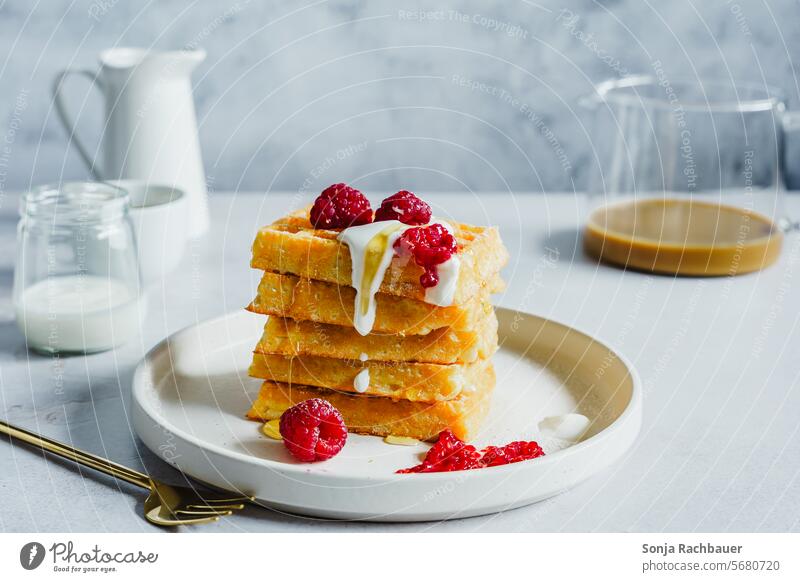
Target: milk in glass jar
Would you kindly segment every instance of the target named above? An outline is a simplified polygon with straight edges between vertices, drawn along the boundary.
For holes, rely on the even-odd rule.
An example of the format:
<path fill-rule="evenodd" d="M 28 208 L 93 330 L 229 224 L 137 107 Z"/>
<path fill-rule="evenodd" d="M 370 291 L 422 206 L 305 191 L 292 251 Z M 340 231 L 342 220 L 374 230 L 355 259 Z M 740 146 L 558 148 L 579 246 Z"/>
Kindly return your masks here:
<path fill-rule="evenodd" d="M 137 332 L 140 320 L 141 290 L 133 231 L 128 215 L 128 196 L 125 191 L 105 183 L 74 182 L 38 188 L 24 195 L 20 207 L 21 220 L 18 229 L 18 253 L 14 276 L 14 304 L 17 322 L 30 348 L 44 353 L 91 353 L 107 350 L 122 344 Z"/>

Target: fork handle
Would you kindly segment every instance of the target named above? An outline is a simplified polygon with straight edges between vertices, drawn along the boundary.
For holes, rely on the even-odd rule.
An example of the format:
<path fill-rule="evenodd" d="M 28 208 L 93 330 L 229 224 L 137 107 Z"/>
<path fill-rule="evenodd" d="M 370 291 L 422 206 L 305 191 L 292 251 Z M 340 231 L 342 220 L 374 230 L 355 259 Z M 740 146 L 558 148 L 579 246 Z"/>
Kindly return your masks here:
<path fill-rule="evenodd" d="M 137 471 L 103 458 L 41 435 L 29 431 L 0 420 L 0 433 L 5 434 L 77 463 L 94 469 L 123 480 L 146 489 L 152 489 L 151 481 L 148 476 Z"/>

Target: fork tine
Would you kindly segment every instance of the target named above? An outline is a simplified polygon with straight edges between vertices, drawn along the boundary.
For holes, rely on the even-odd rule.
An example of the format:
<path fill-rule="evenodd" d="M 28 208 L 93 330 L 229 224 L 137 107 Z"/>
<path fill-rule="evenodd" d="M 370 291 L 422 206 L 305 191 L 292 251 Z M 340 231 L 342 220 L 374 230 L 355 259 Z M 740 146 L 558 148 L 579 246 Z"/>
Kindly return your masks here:
<path fill-rule="evenodd" d="M 242 506 L 247 503 L 247 500 L 239 498 L 240 499 L 213 499 L 199 498 L 192 501 L 191 504 L 202 505 L 233 505 Z"/>
<path fill-rule="evenodd" d="M 196 525 L 210 523 L 219 521 L 219 516 L 215 515 L 210 515 L 202 517 L 186 518 L 178 518 L 177 516 L 167 519 L 146 515 L 146 517 L 150 522 L 160 526 L 172 527 L 182 525 Z"/>
<path fill-rule="evenodd" d="M 201 496 L 201 500 L 207 504 L 216 503 L 233 503 L 237 504 L 241 503 L 254 502 L 256 497 L 250 496 L 224 497 L 208 496 Z"/>
<path fill-rule="evenodd" d="M 197 509 L 193 510 L 189 509 L 181 509 L 174 512 L 176 514 L 185 515 L 208 516 L 213 516 L 220 517 L 232 515 L 233 511 L 227 510 L 218 511 L 211 509 Z"/>
<path fill-rule="evenodd" d="M 216 522 L 220 519 L 218 516 L 210 516 L 212 517 L 195 518 L 175 520 L 174 523 L 168 522 L 163 523 L 162 525 L 197 525 Z"/>
<path fill-rule="evenodd" d="M 211 510 L 217 511 L 222 510 L 240 510 L 244 508 L 244 504 L 224 504 L 210 503 L 208 504 L 191 504 L 187 506 L 188 509 Z"/>

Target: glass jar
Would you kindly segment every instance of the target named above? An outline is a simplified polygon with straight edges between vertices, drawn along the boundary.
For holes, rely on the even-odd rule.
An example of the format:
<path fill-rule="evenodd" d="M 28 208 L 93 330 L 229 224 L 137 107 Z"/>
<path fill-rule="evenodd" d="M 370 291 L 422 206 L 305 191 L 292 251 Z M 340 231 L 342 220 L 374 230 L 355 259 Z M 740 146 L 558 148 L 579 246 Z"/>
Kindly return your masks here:
<path fill-rule="evenodd" d="M 114 348 L 127 340 L 139 329 L 141 288 L 133 230 L 128 214 L 128 196 L 125 191 L 105 183 L 73 182 L 39 187 L 23 195 L 20 206 L 21 219 L 18 229 L 18 253 L 14 276 L 14 304 L 17 322 L 32 350 L 48 353 L 92 353 Z"/>

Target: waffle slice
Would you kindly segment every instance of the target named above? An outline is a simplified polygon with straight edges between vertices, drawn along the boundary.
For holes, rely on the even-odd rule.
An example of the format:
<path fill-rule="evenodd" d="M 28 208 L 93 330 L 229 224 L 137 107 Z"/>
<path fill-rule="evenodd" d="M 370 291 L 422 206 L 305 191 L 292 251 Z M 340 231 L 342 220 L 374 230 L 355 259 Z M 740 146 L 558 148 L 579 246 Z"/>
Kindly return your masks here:
<path fill-rule="evenodd" d="M 443 429 L 450 428 L 456 436 L 466 441 L 476 436 L 481 424 L 488 413 L 495 380 L 494 370 L 490 363 L 484 371 L 480 383 L 474 391 L 467 392 L 455 399 L 437 402 L 433 404 L 407 401 L 398 401 L 376 396 L 354 395 L 331 390 L 298 385 L 290 385 L 268 381 L 264 382 L 256 399 L 247 415 L 250 419 L 264 421 L 279 418 L 286 409 L 309 398 L 324 398 L 341 412 L 349 431 L 356 433 L 383 436 L 393 435 L 410 437 L 422 440 L 434 440 Z"/>
<path fill-rule="evenodd" d="M 432 402 L 454 399 L 464 392 L 472 390 L 479 383 L 490 360 L 479 360 L 470 364 L 451 364 L 447 365 L 411 362 L 393 362 L 349 360 L 315 356 L 289 356 L 255 353 L 249 371 L 249 376 L 294 385 L 299 384 L 391 398 L 395 400 L 407 400 L 417 402 Z"/>
<path fill-rule="evenodd" d="M 319 281 L 299 278 L 295 276 L 266 272 L 259 283 L 258 294 L 247 309 L 252 312 L 353 328 L 355 292 L 353 288 Z M 467 303 L 446 307 L 439 307 L 413 299 L 376 293 L 376 319 L 372 331 L 396 333 L 405 335 L 426 334 L 435 329 L 448 327 L 456 331 L 471 331 L 493 310 L 486 297 L 477 297 Z"/>
<path fill-rule="evenodd" d="M 338 231 L 314 229 L 308 219 L 308 209 L 301 209 L 277 221 L 271 225 L 260 229 L 253 244 L 251 266 L 258 269 L 287 274 L 347 286 L 351 284 L 351 259 L 348 247 L 336 239 Z M 465 303 L 477 296 L 501 291 L 504 285 L 498 273 L 508 260 L 508 253 L 501 241 L 497 228 L 453 224 L 459 246 L 460 272 L 454 300 L 455 304 Z M 382 293 L 424 300 L 425 290 L 418 281 L 423 270 L 413 262 L 395 257 L 392 262 L 379 289 Z"/>
<path fill-rule="evenodd" d="M 264 354 L 319 356 L 351 360 L 423 362 L 442 364 L 469 363 L 490 357 L 497 349 L 497 318 L 492 311 L 479 322 L 477 327 L 470 331 L 456 331 L 446 328 L 439 328 L 426 335 L 412 335 L 404 336 L 388 333 L 373 333 L 363 337 L 353 329 L 348 327 L 277 317 L 269 317 L 262 336 L 254 351 Z"/>

